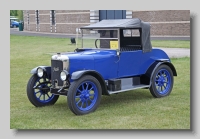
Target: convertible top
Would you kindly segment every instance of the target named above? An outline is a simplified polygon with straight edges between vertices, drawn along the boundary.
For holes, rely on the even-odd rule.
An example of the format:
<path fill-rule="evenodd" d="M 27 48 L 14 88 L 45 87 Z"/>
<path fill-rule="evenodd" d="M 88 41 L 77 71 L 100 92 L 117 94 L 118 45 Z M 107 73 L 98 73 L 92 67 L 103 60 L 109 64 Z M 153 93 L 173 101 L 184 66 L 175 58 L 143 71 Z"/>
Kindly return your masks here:
<path fill-rule="evenodd" d="M 147 52 L 151 51 L 152 47 L 150 39 L 150 23 L 146 22 L 143 21 L 138 18 L 134 18 L 130 19 L 109 19 L 103 20 L 99 22 L 85 26 L 79 28 L 82 29 L 141 29 L 141 38 L 142 42 L 141 43 L 143 51 L 143 52 Z"/>
<path fill-rule="evenodd" d="M 99 22 L 93 24 L 89 24 L 91 25 L 81 27 L 80 29 L 105 29 L 110 28 L 108 29 L 113 28 L 144 28 L 144 27 L 149 25 L 149 23 L 141 21 L 139 18 L 133 18 L 131 19 L 109 19 L 103 20 Z"/>

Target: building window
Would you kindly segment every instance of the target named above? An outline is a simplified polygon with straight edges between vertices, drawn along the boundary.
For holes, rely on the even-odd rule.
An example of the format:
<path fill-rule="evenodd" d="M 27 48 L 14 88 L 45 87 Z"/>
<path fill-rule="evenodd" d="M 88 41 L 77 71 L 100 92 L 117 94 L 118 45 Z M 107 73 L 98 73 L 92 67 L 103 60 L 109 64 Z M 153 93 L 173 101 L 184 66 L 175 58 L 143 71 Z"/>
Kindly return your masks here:
<path fill-rule="evenodd" d="M 36 23 L 39 24 L 39 12 L 40 11 L 36 10 Z"/>
<path fill-rule="evenodd" d="M 55 10 L 51 10 L 51 15 L 52 19 L 51 22 L 52 20 L 52 25 L 55 25 Z"/>

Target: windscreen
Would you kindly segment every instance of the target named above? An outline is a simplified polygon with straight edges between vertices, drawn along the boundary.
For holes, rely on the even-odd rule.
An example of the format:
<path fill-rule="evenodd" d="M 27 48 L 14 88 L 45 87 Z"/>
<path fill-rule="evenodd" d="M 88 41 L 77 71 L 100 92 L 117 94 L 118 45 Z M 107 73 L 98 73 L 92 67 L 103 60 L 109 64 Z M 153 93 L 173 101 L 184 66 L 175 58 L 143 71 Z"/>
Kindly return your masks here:
<path fill-rule="evenodd" d="M 82 29 L 82 34 L 79 34 L 80 37 L 78 37 L 78 46 L 80 46 L 80 43 L 82 48 L 99 48 L 114 49 L 118 49 L 118 30 L 106 30 L 108 29 L 102 30 L 92 30 Z"/>

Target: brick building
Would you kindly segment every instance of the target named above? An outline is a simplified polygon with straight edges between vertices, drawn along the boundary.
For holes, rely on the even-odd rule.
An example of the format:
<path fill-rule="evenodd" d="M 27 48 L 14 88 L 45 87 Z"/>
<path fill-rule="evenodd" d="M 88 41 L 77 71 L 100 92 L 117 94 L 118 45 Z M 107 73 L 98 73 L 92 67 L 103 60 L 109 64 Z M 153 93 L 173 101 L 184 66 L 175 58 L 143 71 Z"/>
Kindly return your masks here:
<path fill-rule="evenodd" d="M 151 23 L 151 35 L 154 36 L 190 36 L 190 10 L 165 10 L 145 11 L 123 10 L 24 10 L 24 30 L 42 32 L 52 33 L 56 33 L 75 34 L 76 32 L 76 28 L 98 22 L 103 19 L 110 19 L 117 18 L 115 19 L 124 18 L 139 18 L 144 21 Z"/>

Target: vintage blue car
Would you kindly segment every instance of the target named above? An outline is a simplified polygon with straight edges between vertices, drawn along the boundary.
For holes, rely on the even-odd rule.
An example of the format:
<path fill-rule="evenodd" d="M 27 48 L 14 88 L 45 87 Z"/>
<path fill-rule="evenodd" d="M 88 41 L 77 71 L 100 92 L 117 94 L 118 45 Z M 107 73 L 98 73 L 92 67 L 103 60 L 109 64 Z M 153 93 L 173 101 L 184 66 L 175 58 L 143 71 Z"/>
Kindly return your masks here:
<path fill-rule="evenodd" d="M 32 76 L 29 80 L 27 86 L 27 97 L 34 106 L 39 107 L 55 104 L 61 94 L 62 95 L 67 96 L 67 102 L 70 109 L 74 114 L 79 115 L 87 114 L 95 111 L 100 103 L 102 95 L 110 95 L 131 90 L 140 89 L 149 89 L 153 97 L 158 98 L 168 96 L 172 90 L 174 82 L 174 76 L 178 76 L 176 70 L 167 54 L 163 51 L 156 48 L 152 48 L 150 37 L 150 25 L 148 22 L 144 22 L 137 18 L 125 19 L 103 20 L 97 23 L 86 26 L 80 27 L 81 35 L 81 41 L 82 47 L 74 49 L 74 52 L 62 53 L 58 53 L 52 56 L 50 66 L 38 66 L 31 70 Z"/>

